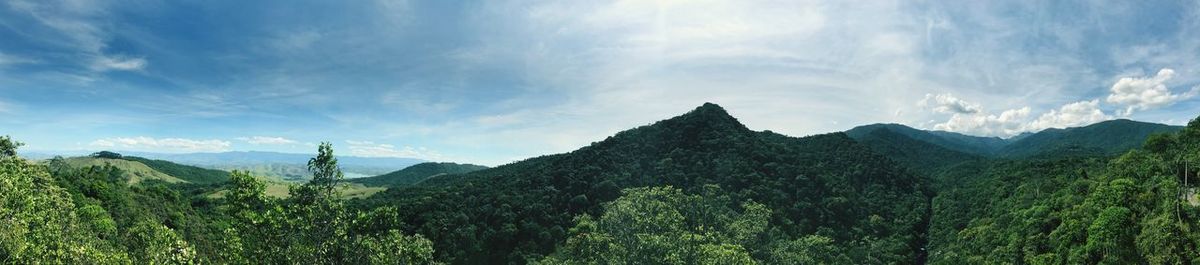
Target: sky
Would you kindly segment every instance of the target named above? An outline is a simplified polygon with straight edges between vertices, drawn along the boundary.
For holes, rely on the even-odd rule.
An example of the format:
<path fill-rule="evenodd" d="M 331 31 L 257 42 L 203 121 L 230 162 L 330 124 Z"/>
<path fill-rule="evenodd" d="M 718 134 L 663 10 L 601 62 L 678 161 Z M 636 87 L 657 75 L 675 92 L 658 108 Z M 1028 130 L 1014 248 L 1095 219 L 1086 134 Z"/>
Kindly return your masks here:
<path fill-rule="evenodd" d="M 869 123 L 900 123 L 919 128 L 1004 137 L 1049 128 L 1071 127 L 1120 118 L 1181 125 L 1200 115 L 1200 6 L 1191 1 L 615 1 L 186 1 L 1 0 L 0 7 L 0 132 L 26 143 L 24 150 L 66 151 L 119 150 L 175 153 L 259 150 L 298 153 L 314 153 L 314 142 L 331 141 L 339 154 L 415 158 L 497 165 L 535 156 L 572 151 L 620 131 L 679 115 L 709 101 L 720 105 L 752 129 L 802 136 L 838 131 Z"/>

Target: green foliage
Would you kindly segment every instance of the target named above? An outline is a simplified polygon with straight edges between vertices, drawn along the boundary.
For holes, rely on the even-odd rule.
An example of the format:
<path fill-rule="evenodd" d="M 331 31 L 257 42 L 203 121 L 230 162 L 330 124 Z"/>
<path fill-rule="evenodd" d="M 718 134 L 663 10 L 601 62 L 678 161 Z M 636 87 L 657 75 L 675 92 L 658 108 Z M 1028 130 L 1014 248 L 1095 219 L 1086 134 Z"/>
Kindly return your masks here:
<path fill-rule="evenodd" d="M 9 136 L 5 135 L 6 136 L 0 136 L 0 157 L 12 157 L 17 155 L 16 151 L 19 147 L 24 145 L 23 143 L 12 140 Z"/>
<path fill-rule="evenodd" d="M 141 221 L 129 229 L 125 237 L 130 255 L 135 263 L 142 264 L 197 264 L 196 251 L 173 230 L 155 222 Z"/>
<path fill-rule="evenodd" d="M 946 180 L 934 201 L 934 221 L 930 228 L 930 264 L 992 263 L 1065 264 L 1188 264 L 1200 262 L 1200 252 L 1195 251 L 1200 244 L 1200 234 L 1196 231 L 1200 215 L 1200 206 L 1187 201 L 1186 196 L 1198 188 L 1186 181 L 1196 173 L 1196 153 L 1200 153 L 1200 126 L 1190 126 L 1175 134 L 1157 134 L 1149 137 L 1141 150 L 1131 150 L 1114 159 L 1069 157 L 1061 155 L 1051 158 L 982 161 L 960 165 L 939 173 L 937 179 Z M 1147 131 L 1131 130 L 1139 136 Z M 1128 121 L 1117 121 L 1110 124 L 1122 124 Z"/>
<path fill-rule="evenodd" d="M 770 211 L 765 206 L 752 202 L 741 204 L 741 214 L 731 207 L 728 196 L 721 196 L 714 186 L 706 196 L 684 194 L 682 190 L 670 187 L 626 189 L 625 195 L 614 201 L 605 204 L 603 214 L 597 219 L 584 215 L 576 219 L 576 224 L 564 246 L 541 262 L 550 264 L 758 264 L 751 256 L 748 247 L 760 247 L 758 240 L 767 227 Z"/>
<path fill-rule="evenodd" d="M 116 264 L 129 263 L 129 257 L 106 242 L 100 237 L 112 232 L 103 219 L 103 215 L 94 209 L 78 209 L 66 190 L 56 185 L 44 166 L 31 164 L 24 160 L 11 155 L 0 156 L 0 231 L 0 263 L 6 264 L 21 263 L 78 264 L 85 263 Z M 82 218 L 78 217 L 80 212 L 89 215 Z"/>
<path fill-rule="evenodd" d="M 348 263 L 361 264 L 427 264 L 436 263 L 432 260 L 434 250 L 431 242 L 420 235 L 411 236 L 405 235 L 396 230 L 390 230 L 383 234 L 375 236 L 360 236 L 354 243 L 354 255 L 360 259 Z"/>
<path fill-rule="evenodd" d="M 121 154 L 109 151 L 102 151 L 91 154 L 90 157 L 97 158 L 117 159 L 121 159 L 122 155 Z"/>
<path fill-rule="evenodd" d="M 471 264 L 909 264 L 1200 264 L 1200 192 L 1195 175 L 1200 171 L 1200 118 L 1181 128 L 1117 121 L 1002 140 L 887 126 L 866 126 L 851 132 L 797 138 L 748 130 L 716 105 L 707 104 L 685 115 L 630 130 L 570 153 L 536 158 L 485 170 L 467 165 L 429 163 L 357 182 L 396 186 L 368 199 L 345 199 L 343 174 L 330 144 L 324 142 L 306 167 L 313 179 L 289 190 L 288 199 L 266 196 L 267 184 L 246 172 L 226 173 L 136 157 L 82 158 L 106 163 L 83 164 L 59 157 L 35 164 L 15 156 L 19 143 L 0 136 L 0 264 L 433 264 L 441 262 Z M 155 172 L 180 179 L 151 176 Z M 220 199 L 209 196 L 221 189 Z"/>
<path fill-rule="evenodd" d="M 279 200 L 264 195 L 265 183 L 245 172 L 232 172 L 222 211 L 231 218 L 231 228 L 224 233 L 224 240 L 228 243 L 221 258 L 230 263 L 255 263 L 286 264 L 305 263 L 330 264 L 434 264 L 432 243 L 420 235 L 412 236 L 405 235 L 396 230 L 390 230 L 378 233 L 361 233 L 354 231 L 352 225 L 360 217 L 369 214 L 346 209 L 343 202 L 336 194 L 342 175 L 329 143 L 324 143 L 319 147 L 318 155 L 308 163 L 314 178 L 303 186 L 292 188 L 289 199 Z"/>

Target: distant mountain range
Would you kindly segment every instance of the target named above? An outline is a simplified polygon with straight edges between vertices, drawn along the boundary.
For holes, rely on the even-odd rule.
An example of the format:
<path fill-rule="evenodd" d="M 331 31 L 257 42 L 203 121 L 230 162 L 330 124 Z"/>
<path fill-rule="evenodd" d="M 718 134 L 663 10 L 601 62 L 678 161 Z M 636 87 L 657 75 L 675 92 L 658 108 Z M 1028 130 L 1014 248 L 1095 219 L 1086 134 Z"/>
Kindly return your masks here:
<path fill-rule="evenodd" d="M 164 160 L 182 164 L 222 170 L 243 170 L 252 172 L 256 174 L 292 181 L 304 180 L 308 178 L 306 164 L 313 154 L 303 154 L 255 151 L 239 151 L 212 153 L 184 153 L 180 154 L 125 151 L 115 151 L 123 155 L 140 157 L 157 160 Z M 372 176 L 384 174 L 427 161 L 410 158 L 338 156 L 338 161 L 348 178 L 355 178 Z M 31 159 L 47 159 L 56 155 L 73 156 L 87 156 L 86 152 L 36 152 L 22 153 L 22 156 Z"/>
<path fill-rule="evenodd" d="M 961 162 L 981 158 L 1025 158 L 1097 155 L 1115 155 L 1139 147 L 1152 134 L 1177 132 L 1184 127 L 1135 121 L 1124 119 L 1101 122 L 1086 126 L 1061 129 L 1053 128 L 1034 133 L 1026 133 L 1010 138 L 972 136 L 951 132 L 921 130 L 898 124 L 875 124 L 860 126 L 844 132 L 849 136 L 865 144 L 878 152 L 918 170 L 936 168 Z"/>

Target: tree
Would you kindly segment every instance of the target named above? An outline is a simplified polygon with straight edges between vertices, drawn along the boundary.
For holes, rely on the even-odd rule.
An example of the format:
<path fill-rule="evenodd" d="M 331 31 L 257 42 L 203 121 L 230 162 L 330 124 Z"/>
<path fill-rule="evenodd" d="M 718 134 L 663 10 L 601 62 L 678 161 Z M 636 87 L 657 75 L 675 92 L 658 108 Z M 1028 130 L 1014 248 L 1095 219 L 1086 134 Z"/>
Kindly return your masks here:
<path fill-rule="evenodd" d="M 354 259 L 344 263 L 352 264 L 429 264 L 434 263 L 432 242 L 419 235 L 409 236 L 403 234 L 396 230 L 390 230 L 385 233 L 375 236 L 359 236 L 353 245 Z"/>
<path fill-rule="evenodd" d="M 130 248 L 130 253 L 136 263 L 143 264 L 194 264 L 198 263 L 195 250 L 174 231 L 158 223 L 146 220 L 139 222 L 129 229 L 126 239 Z"/>
<path fill-rule="evenodd" d="M 23 143 L 12 140 L 10 136 L 4 135 L 6 136 L 0 136 L 0 157 L 5 156 L 16 156 L 17 154 L 16 150 L 20 147 L 24 145 Z"/>
<path fill-rule="evenodd" d="M 329 143 L 321 143 L 317 156 L 310 160 L 309 167 L 314 178 L 304 185 L 290 188 L 290 199 L 278 200 L 264 196 L 265 183 L 246 172 L 236 171 L 232 172 L 225 199 L 224 211 L 233 218 L 233 229 L 224 231 L 222 241 L 231 253 L 221 258 L 228 262 L 270 263 L 360 264 L 434 264 L 432 242 L 419 235 L 407 236 L 396 230 L 388 230 L 381 233 L 354 233 L 351 218 L 367 215 L 346 208 L 342 199 L 338 197 L 337 186 L 343 177 Z"/>
<path fill-rule="evenodd" d="M 96 158 L 118 159 L 121 159 L 123 156 L 120 154 L 115 152 L 107 151 L 101 151 L 92 154 L 89 156 Z"/>
<path fill-rule="evenodd" d="M 1090 257 L 1090 263 L 1109 264 L 1134 264 L 1139 259 L 1136 252 L 1137 248 L 1134 244 L 1135 226 L 1132 220 L 1132 213 L 1129 209 L 1122 207 L 1109 207 L 1100 213 L 1096 220 L 1088 228 L 1088 237 L 1086 247 Z"/>
<path fill-rule="evenodd" d="M 668 186 L 626 189 L 622 197 L 604 205 L 605 212 L 597 219 L 585 214 L 578 217 L 566 243 L 550 256 L 539 262 L 546 264 L 757 264 L 746 247 L 765 230 L 770 211 L 765 206 L 752 202 L 742 203 L 740 213 L 729 206 L 728 196 L 718 196 L 711 185 L 705 196 L 685 194 L 679 189 Z"/>
<path fill-rule="evenodd" d="M 15 148 L 21 145 L 12 141 L 7 137 L 1 137 L 0 143 L 4 148 L 0 160 L 0 264 L 26 263 L 71 264 L 100 263 L 100 264 L 129 263 L 127 255 L 99 238 L 92 228 L 103 230 L 108 225 L 104 222 L 87 223 L 76 215 L 80 213 L 94 213 L 95 209 L 78 210 L 69 193 L 61 187 L 57 185 L 44 166 L 31 164 L 23 159 L 15 157 Z"/>

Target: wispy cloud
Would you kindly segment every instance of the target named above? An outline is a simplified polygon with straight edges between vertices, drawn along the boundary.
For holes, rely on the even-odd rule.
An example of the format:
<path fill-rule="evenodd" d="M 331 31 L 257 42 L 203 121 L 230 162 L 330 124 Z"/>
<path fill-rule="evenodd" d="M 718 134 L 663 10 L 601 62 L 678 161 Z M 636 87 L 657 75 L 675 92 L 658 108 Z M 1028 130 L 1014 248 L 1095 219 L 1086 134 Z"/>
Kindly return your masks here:
<path fill-rule="evenodd" d="M 345 140 L 349 147 L 350 155 L 354 156 L 369 157 L 388 157 L 411 158 L 417 158 L 429 160 L 437 160 L 441 159 L 442 155 L 423 147 L 416 148 L 408 146 L 397 148 L 395 145 L 378 143 L 370 141 Z"/>
<path fill-rule="evenodd" d="M 98 139 L 90 143 L 89 146 L 100 148 L 111 148 L 119 150 L 138 151 L 171 152 L 216 152 L 229 151 L 231 146 L 231 142 L 213 139 L 207 140 L 200 140 L 181 138 L 156 138 L 141 136 L 137 137 L 122 137 Z"/>
<path fill-rule="evenodd" d="M 1079 125 L 1117 116 L 1148 120 L 1188 120 L 1199 105 L 1186 89 L 1200 84 L 1200 64 L 1186 54 L 1200 49 L 1200 4 L 1184 2 L 1134 3 L 1088 2 L 1067 5 L 1034 1 L 873 1 L 869 3 L 817 0 L 781 1 L 473 1 L 433 4 L 404 1 L 377 1 L 366 4 L 315 1 L 257 2 L 253 8 L 279 11 L 266 14 L 235 12 L 246 5 L 147 2 L 139 5 L 118 5 L 103 1 L 48 1 L 17 0 L 0 3 L 0 39 L 4 39 L 0 87 L 8 104 L 39 109 L 0 123 L 16 125 L 13 133 L 47 137 L 29 142 L 44 145 L 93 141 L 89 136 L 61 133 L 85 130 L 105 135 L 156 135 L 158 128 L 177 128 L 185 139 L 228 139 L 242 145 L 233 147 L 311 152 L 305 144 L 249 144 L 252 135 L 290 140 L 361 139 L 372 143 L 349 144 L 359 153 L 381 156 L 429 156 L 422 146 L 465 161 L 496 164 L 515 158 L 569 151 L 623 130 L 683 113 L 706 101 L 720 104 L 749 126 L 797 136 L 841 130 L 867 123 L 892 122 L 985 135 L 1008 135 L 1037 129 Z M 1168 78 L 1153 73 L 1161 68 L 1174 70 Z"/>
<path fill-rule="evenodd" d="M 65 48 L 71 52 L 69 59 L 74 62 L 67 62 L 95 72 L 112 71 L 133 71 L 142 70 L 147 64 L 144 58 L 112 54 L 107 52 L 112 35 L 107 18 L 112 15 L 109 11 L 109 4 L 105 1 L 36 1 L 15 0 L 7 2 L 7 8 L 36 22 L 37 26 L 26 32 L 24 37 L 37 39 L 35 41 Z"/>
<path fill-rule="evenodd" d="M 238 137 L 237 140 L 256 145 L 284 145 L 297 144 L 297 141 L 281 137 L 255 136 L 249 137 Z"/>

